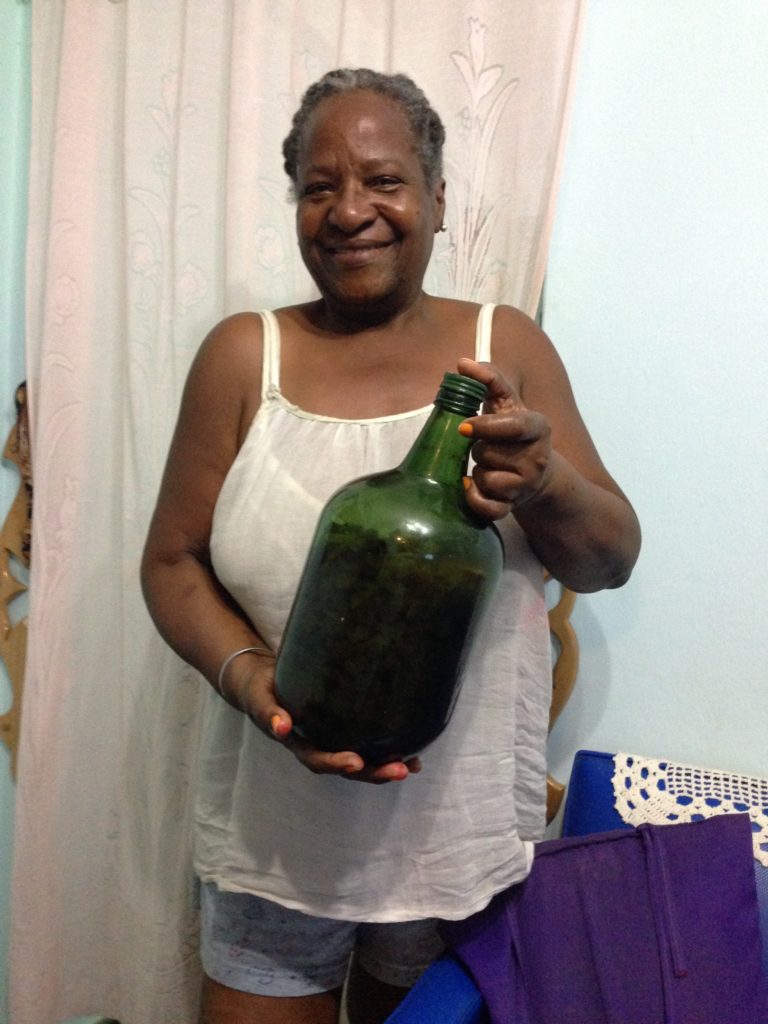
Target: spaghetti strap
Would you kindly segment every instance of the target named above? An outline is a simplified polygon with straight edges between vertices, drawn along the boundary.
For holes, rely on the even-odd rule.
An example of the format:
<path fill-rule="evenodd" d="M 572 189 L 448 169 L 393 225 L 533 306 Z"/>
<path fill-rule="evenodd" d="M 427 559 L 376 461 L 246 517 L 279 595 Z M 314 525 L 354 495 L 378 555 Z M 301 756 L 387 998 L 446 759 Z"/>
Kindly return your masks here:
<path fill-rule="evenodd" d="M 491 360 L 492 321 L 495 308 L 495 304 L 490 303 L 482 305 L 478 315 L 476 332 L 475 355 L 474 357 L 476 361 L 483 361 L 487 362 Z"/>
<path fill-rule="evenodd" d="M 261 396 L 262 401 L 266 400 L 271 391 L 279 391 L 280 349 L 280 329 L 277 319 L 271 310 L 260 310 L 263 326 L 263 358 Z"/>

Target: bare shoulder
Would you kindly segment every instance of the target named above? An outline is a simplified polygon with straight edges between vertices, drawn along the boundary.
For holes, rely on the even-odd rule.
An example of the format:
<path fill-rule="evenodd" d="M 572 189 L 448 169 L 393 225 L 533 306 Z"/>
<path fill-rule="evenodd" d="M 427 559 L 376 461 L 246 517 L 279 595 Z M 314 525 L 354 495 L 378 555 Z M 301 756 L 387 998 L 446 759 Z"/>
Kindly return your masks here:
<path fill-rule="evenodd" d="M 179 543 L 200 551 L 206 548 L 215 501 L 224 479 L 240 447 L 260 400 L 261 334 L 260 318 L 254 314 L 237 314 L 222 321 L 210 331 L 200 346 L 188 374 L 167 461 L 151 531 L 152 543 L 157 547 L 171 547 Z"/>
<path fill-rule="evenodd" d="M 428 295 L 427 302 L 439 315 L 448 319 L 465 320 L 469 319 L 474 320 L 482 307 L 482 303 L 439 296 Z"/>
<path fill-rule="evenodd" d="M 495 362 L 504 358 L 535 359 L 539 355 L 553 348 L 549 338 L 533 319 L 522 311 L 509 305 L 499 305 L 494 309 L 492 350 Z"/>
<path fill-rule="evenodd" d="M 552 341 L 533 319 L 520 310 L 508 305 L 499 305 L 494 312 L 492 346 L 492 360 L 515 384 L 524 403 L 553 390 L 568 393 L 570 389 L 566 371 Z"/>
<path fill-rule="evenodd" d="M 262 356 L 262 319 L 257 313 L 241 312 L 227 317 L 213 327 L 203 341 L 195 358 L 195 363 L 201 363 L 207 367 L 216 368 L 221 364 L 222 370 L 231 367 L 236 371 L 243 368 L 241 364 L 260 363 Z"/>
<path fill-rule="evenodd" d="M 191 367 L 185 388 L 185 402 L 196 415 L 204 410 L 209 425 L 233 423 L 240 443 L 260 404 L 263 351 L 263 334 L 261 317 L 255 313 L 243 312 L 227 317 L 212 328 L 200 346 Z"/>

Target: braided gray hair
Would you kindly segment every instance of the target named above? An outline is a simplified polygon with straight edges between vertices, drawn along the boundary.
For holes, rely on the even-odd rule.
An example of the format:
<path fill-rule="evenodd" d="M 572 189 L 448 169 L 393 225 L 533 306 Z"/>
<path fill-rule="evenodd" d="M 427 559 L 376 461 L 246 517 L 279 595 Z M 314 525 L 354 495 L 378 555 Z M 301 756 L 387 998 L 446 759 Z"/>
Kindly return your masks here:
<path fill-rule="evenodd" d="M 293 118 L 291 130 L 283 143 L 282 150 L 285 170 L 291 180 L 293 197 L 296 198 L 298 160 L 310 117 L 320 102 L 328 97 L 353 90 L 367 90 L 386 96 L 397 102 L 405 114 L 412 130 L 418 155 L 427 183 L 430 187 L 436 184 L 442 176 L 442 149 L 445 138 L 445 131 L 440 117 L 431 106 L 422 90 L 408 77 L 402 74 L 385 74 L 365 68 L 350 69 L 346 68 L 330 71 L 307 89 Z"/>

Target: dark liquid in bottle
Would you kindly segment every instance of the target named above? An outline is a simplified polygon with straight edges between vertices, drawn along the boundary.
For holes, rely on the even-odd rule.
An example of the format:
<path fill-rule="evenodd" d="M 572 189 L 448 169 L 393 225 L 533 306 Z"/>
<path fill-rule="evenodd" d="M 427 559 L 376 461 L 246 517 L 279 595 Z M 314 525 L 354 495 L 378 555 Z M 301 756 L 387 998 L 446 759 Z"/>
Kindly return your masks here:
<path fill-rule="evenodd" d="M 310 565 L 291 614 L 302 622 L 301 644 L 292 643 L 280 650 L 279 699 L 295 719 L 297 732 L 321 750 L 355 750 L 369 763 L 406 757 L 422 749 L 441 732 L 449 718 L 458 693 L 455 684 L 473 627 L 482 610 L 481 593 L 488 582 L 485 574 L 460 559 L 410 550 L 407 537 L 384 539 L 374 531 L 348 525 L 330 528 L 322 551 Z"/>

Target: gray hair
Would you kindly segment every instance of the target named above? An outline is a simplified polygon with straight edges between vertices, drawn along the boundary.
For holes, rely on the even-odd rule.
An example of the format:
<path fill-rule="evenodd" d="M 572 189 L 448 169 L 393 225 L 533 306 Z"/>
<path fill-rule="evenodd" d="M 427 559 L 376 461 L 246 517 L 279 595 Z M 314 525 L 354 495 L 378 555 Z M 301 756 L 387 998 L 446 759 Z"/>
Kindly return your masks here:
<path fill-rule="evenodd" d="M 432 107 L 421 89 L 408 77 L 402 74 L 385 74 L 365 68 L 351 69 L 347 68 L 330 71 L 307 89 L 293 118 L 291 130 L 283 143 L 284 168 L 292 183 L 292 195 L 296 198 L 298 159 L 311 115 L 322 100 L 344 92 L 365 90 L 389 97 L 401 106 L 413 133 L 417 152 L 428 186 L 436 184 L 442 176 L 442 149 L 445 138 L 445 131 L 440 117 Z"/>

